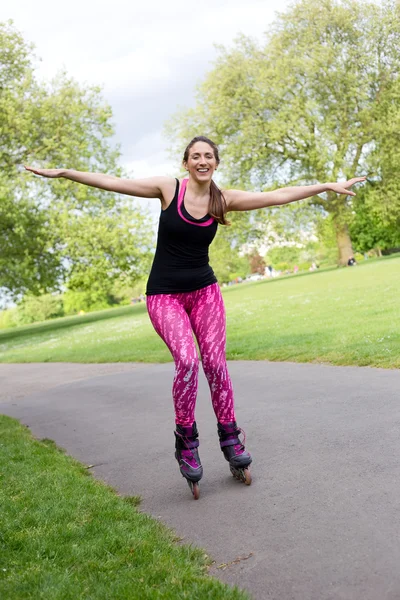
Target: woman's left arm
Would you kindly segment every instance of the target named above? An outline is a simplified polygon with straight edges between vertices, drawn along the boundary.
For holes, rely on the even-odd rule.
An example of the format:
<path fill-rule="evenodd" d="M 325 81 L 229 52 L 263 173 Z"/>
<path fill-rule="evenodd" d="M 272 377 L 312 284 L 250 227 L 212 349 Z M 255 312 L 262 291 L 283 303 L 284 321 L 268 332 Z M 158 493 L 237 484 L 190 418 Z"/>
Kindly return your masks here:
<path fill-rule="evenodd" d="M 243 211 L 259 209 L 272 206 L 278 206 L 304 199 L 309 198 L 324 192 L 331 191 L 341 194 L 355 196 L 356 194 L 348 189 L 356 183 L 365 181 L 367 177 L 356 177 L 342 183 L 331 183 L 302 186 L 297 186 L 282 188 L 269 192 L 247 192 L 239 190 L 224 190 L 224 195 L 227 205 L 227 211 Z"/>

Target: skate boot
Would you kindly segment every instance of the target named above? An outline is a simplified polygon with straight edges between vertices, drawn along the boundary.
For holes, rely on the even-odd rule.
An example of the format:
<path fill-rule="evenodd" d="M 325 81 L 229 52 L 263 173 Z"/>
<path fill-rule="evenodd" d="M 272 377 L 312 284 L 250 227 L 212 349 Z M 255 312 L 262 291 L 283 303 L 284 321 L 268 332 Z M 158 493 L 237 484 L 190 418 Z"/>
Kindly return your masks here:
<path fill-rule="evenodd" d="M 220 446 L 226 460 L 229 462 L 232 475 L 237 479 L 243 482 L 247 485 L 250 485 L 252 480 L 249 465 L 251 464 L 252 460 L 250 453 L 246 451 L 244 446 L 245 438 L 244 432 L 239 428 L 237 426 L 236 422 L 230 422 L 232 423 L 224 424 L 218 423 L 218 431 L 220 442 Z M 239 438 L 240 433 L 244 434 L 243 444 Z"/>
<path fill-rule="evenodd" d="M 203 474 L 203 470 L 197 448 L 199 445 L 196 421 L 193 425 L 188 427 L 177 424 L 175 434 L 176 441 L 175 446 L 175 457 L 178 462 L 182 476 L 186 479 L 189 486 L 192 492 L 194 499 L 198 500 L 200 491 L 199 486 L 199 482 Z"/>

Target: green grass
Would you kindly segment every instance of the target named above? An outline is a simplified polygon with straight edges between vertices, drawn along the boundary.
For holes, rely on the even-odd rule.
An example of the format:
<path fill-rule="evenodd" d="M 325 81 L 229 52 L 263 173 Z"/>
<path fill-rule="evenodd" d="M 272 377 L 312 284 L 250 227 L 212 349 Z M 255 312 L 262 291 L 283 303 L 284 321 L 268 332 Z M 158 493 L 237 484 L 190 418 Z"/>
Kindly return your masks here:
<path fill-rule="evenodd" d="M 227 358 L 232 359 L 313 362 L 341 365 L 367 365 L 391 368 L 400 368 L 400 312 L 398 308 L 400 293 L 400 257 L 385 260 L 369 261 L 361 266 L 318 272 L 226 288 L 223 293 L 227 311 Z M 37 362 L 60 361 L 83 362 L 117 362 L 122 361 L 165 362 L 171 360 L 170 353 L 152 328 L 147 315 L 145 304 L 66 319 L 60 319 L 17 329 L 0 331 L 0 362 Z"/>
<path fill-rule="evenodd" d="M 249 596 L 207 576 L 207 558 L 201 550 L 178 543 L 175 535 L 158 521 L 137 511 L 137 498 L 118 497 L 112 489 L 93 479 L 84 466 L 67 456 L 48 440 L 38 441 L 33 439 L 28 429 L 8 417 L 0 416 L 0 597 L 9 600 L 63 600 L 182 599 L 245 600 Z"/>

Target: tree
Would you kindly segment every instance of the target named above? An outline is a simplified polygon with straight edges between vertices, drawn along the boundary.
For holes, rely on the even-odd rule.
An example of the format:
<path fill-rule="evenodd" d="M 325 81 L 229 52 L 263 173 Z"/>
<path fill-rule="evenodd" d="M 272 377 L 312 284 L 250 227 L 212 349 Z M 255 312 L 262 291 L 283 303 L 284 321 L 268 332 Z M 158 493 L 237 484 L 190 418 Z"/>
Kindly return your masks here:
<path fill-rule="evenodd" d="M 395 100 L 400 93 L 400 5 L 394 0 L 385 0 L 378 4 L 370 1 L 300 0 L 279 17 L 269 30 L 263 47 L 246 37 L 239 38 L 231 50 L 221 48 L 214 68 L 199 87 L 195 108 L 179 114 L 166 126 L 170 137 L 179 142 L 201 132 L 212 138 L 220 145 L 225 177 L 229 185 L 265 189 L 282 185 L 332 181 L 368 173 L 381 181 L 384 174 L 381 168 L 385 136 L 399 120 L 400 106 Z M 349 231 L 353 208 L 352 197 L 330 193 L 312 199 L 312 203 L 330 215 L 335 229 L 340 263 L 344 264 L 353 252 Z"/>
<path fill-rule="evenodd" d="M 27 43 L 10 22 L 0 24 L 0 288 L 3 294 L 16 298 L 29 291 L 34 294 L 55 290 L 66 283 L 76 289 L 78 282 L 83 286 L 96 282 L 97 286 L 108 284 L 112 278 L 127 277 L 133 281 L 149 262 L 149 239 L 151 227 L 144 211 L 129 205 L 121 196 L 84 186 L 62 179 L 43 180 L 23 171 L 22 164 L 52 167 L 64 167 L 120 175 L 119 148 L 109 144 L 113 133 L 111 108 L 103 99 L 100 88 L 82 86 L 62 72 L 50 82 L 40 83 L 35 79 L 33 47 Z"/>
<path fill-rule="evenodd" d="M 48 229 L 48 218 L 45 211 L 41 211 L 30 196 L 27 184 L 18 174 L 17 166 L 28 146 L 29 128 L 27 121 L 27 114 L 31 96 L 36 88 L 32 78 L 31 57 L 32 49 L 10 23 L 0 23 L 0 168 L 0 287 L 6 292 L 18 294 L 27 289 L 38 292 L 41 287 L 47 288 L 55 285 L 60 267 L 60 262 L 52 251 L 52 237 Z"/>
<path fill-rule="evenodd" d="M 252 254 L 248 256 L 248 257 L 250 268 L 251 273 L 257 273 L 262 275 L 266 274 L 265 273 L 266 264 L 264 258 L 260 256 L 258 252 L 253 252 Z"/>
<path fill-rule="evenodd" d="M 393 179 L 393 187 L 387 184 L 374 184 L 371 189 L 358 195 L 354 206 L 356 210 L 349 228 L 356 249 L 360 252 L 366 252 L 373 248 L 380 254 L 382 250 L 398 247 L 400 247 L 400 212 L 399 208 L 400 192 L 398 183 Z"/>
<path fill-rule="evenodd" d="M 67 245 L 64 255 L 69 262 L 68 285 L 68 290 L 90 291 L 97 290 L 104 295 L 111 292 L 116 281 L 127 284 L 136 281 L 149 271 L 152 254 L 151 250 L 154 243 L 154 234 L 150 218 L 136 209 L 124 205 L 115 207 L 111 214 L 107 209 L 95 216 L 91 214 L 69 218 L 65 227 L 68 231 Z"/>
<path fill-rule="evenodd" d="M 26 186 L 22 184 L 19 190 L 15 189 L 11 190 L 12 180 L 0 175 L 0 287 L 10 295 L 17 296 L 28 290 L 35 294 L 39 294 L 44 289 L 53 289 L 56 285 L 63 272 L 60 255 L 54 251 L 55 241 L 49 225 L 49 216 L 48 211 L 40 209 L 23 191 Z"/>
<path fill-rule="evenodd" d="M 220 227 L 216 238 L 213 242 L 210 248 L 210 263 L 217 278 L 220 283 L 227 283 L 239 277 L 244 278 L 248 274 L 249 268 L 247 258 L 239 255 L 239 246 L 233 242 L 231 237 L 232 233 L 228 227 Z"/>

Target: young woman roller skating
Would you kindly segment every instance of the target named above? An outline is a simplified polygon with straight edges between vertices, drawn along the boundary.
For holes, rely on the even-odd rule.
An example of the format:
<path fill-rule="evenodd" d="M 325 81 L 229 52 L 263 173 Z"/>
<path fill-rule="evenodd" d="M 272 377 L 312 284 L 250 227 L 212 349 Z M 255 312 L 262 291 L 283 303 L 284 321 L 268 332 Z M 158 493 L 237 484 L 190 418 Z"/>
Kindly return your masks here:
<path fill-rule="evenodd" d="M 184 151 L 183 164 L 189 176 L 181 181 L 168 177 L 155 177 L 138 180 L 122 179 L 102 174 L 88 173 L 65 169 L 42 169 L 26 168 L 36 174 L 46 177 L 63 177 L 76 182 L 110 191 L 139 197 L 160 199 L 161 207 L 156 252 L 147 285 L 147 307 L 149 316 L 155 330 L 167 345 L 175 361 L 175 373 L 172 392 L 175 410 L 175 455 L 182 475 L 187 481 L 196 500 L 199 496 L 199 482 L 203 474 L 198 450 L 199 444 L 195 413 L 198 379 L 199 360 L 192 333 L 197 338 L 204 371 L 210 388 L 213 407 L 217 418 L 217 428 L 220 446 L 234 476 L 249 485 L 252 481 L 249 469 L 252 459 L 239 437 L 241 431 L 236 422 L 232 385 L 228 372 L 225 355 L 226 339 L 224 305 L 219 286 L 209 263 L 208 249 L 215 236 L 219 224 L 227 224 L 226 215 L 229 211 L 245 211 L 286 204 L 332 190 L 340 194 L 356 195 L 348 189 L 357 182 L 364 181 L 364 177 L 354 178 L 346 182 L 283 188 L 270 192 L 247 192 L 239 190 L 219 190 L 212 178 L 220 162 L 217 146 L 207 138 L 201 136 L 193 139 Z"/>

